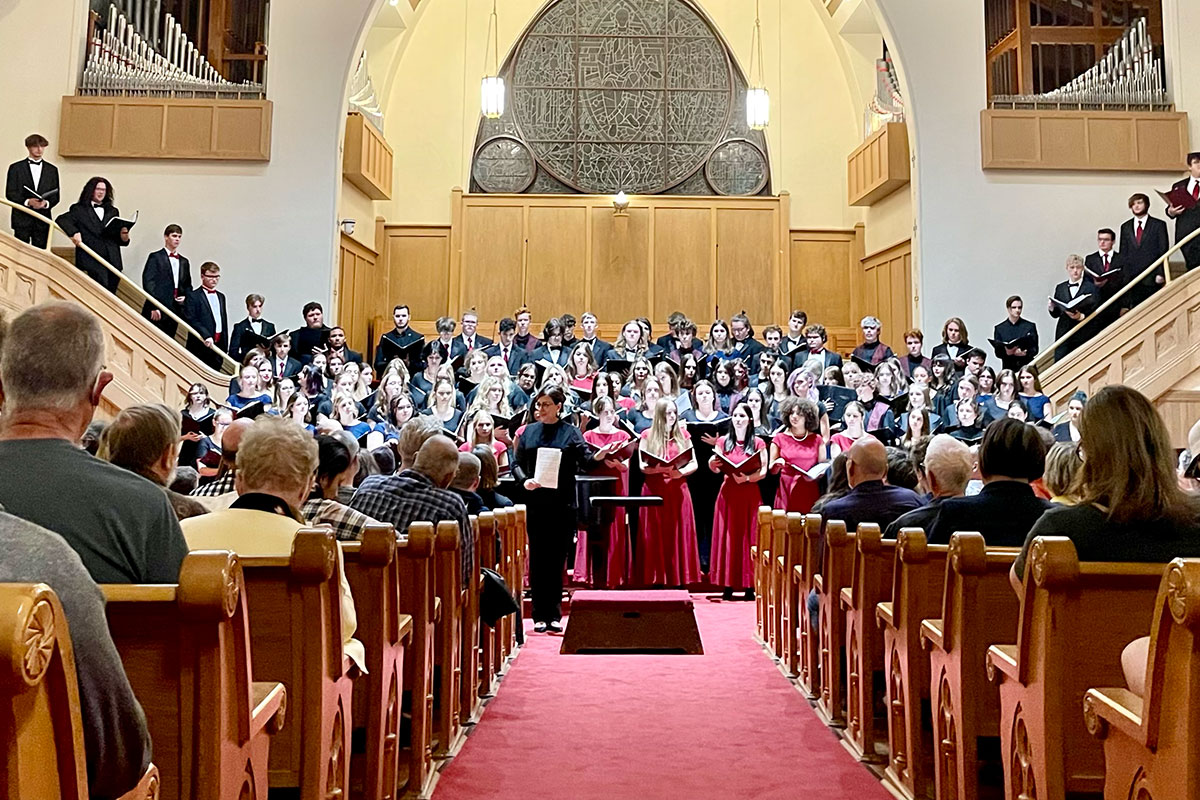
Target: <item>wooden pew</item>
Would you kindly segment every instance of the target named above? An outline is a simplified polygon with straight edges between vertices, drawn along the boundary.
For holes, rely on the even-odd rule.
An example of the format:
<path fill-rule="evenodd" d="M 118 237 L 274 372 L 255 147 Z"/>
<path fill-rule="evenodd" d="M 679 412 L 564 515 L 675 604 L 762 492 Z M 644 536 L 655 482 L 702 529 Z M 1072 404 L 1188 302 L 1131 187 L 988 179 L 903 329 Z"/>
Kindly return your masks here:
<path fill-rule="evenodd" d="M 514 508 L 515 515 L 513 545 L 515 567 L 514 571 L 514 580 L 509 584 L 519 599 L 523 598 L 527 583 L 529 565 L 528 552 L 529 545 L 527 521 L 527 510 L 525 504 L 517 504 Z M 516 634 L 517 626 L 523 624 L 522 620 L 514 620 L 512 643 L 512 650 L 515 654 L 517 646 L 517 639 Z"/>
<path fill-rule="evenodd" d="M 500 545 L 500 552 L 498 558 L 499 569 L 497 570 L 520 603 L 522 595 L 520 584 L 514 582 L 516 557 L 515 550 L 515 531 L 516 513 L 514 507 L 496 510 L 497 528 L 497 535 Z M 496 673 L 502 676 L 515 645 L 515 631 L 520 622 L 521 614 L 502 617 L 495 633 L 496 645 Z"/>
<path fill-rule="evenodd" d="M 772 509 L 765 505 L 758 508 L 757 518 L 756 539 L 750 549 L 754 578 L 756 618 L 756 639 L 767 645 L 769 638 L 769 612 L 770 595 L 767 578 L 766 561 L 770 547 L 771 528 L 770 523 Z"/>
<path fill-rule="evenodd" d="M 1192 800 L 1200 796 L 1200 734 L 1196 722 L 1200 696 L 1200 560 L 1177 559 L 1169 565 L 1160 584 L 1150 631 L 1151 638 L 1146 675 L 1145 697 L 1140 697 L 1123 688 L 1093 688 L 1088 691 L 1084 701 L 1085 721 L 1090 732 L 1103 742 L 1105 767 L 1105 800 L 1148 797 L 1158 800 Z"/>
<path fill-rule="evenodd" d="M 840 609 L 841 590 L 850 584 L 855 534 L 846 532 L 845 522 L 836 520 L 826 522 L 824 533 L 825 543 L 823 563 L 820 572 L 813 577 L 813 584 L 819 593 L 819 657 L 821 683 L 816 705 L 818 716 L 830 727 L 843 727 L 846 721 L 844 681 L 841 673 L 845 643 L 845 618 Z"/>
<path fill-rule="evenodd" d="M 807 606 L 807 599 L 814 585 L 814 579 L 819 569 L 817 559 L 823 518 L 818 514 L 809 514 L 804 516 L 803 531 L 803 556 L 801 564 L 793 567 L 793 581 L 797 605 L 799 670 L 797 676 L 797 685 L 811 699 L 815 699 L 820 691 L 820 655 L 818 631 L 813 628 Z"/>
<path fill-rule="evenodd" d="M 462 679 L 462 637 L 461 632 L 463 608 L 462 576 L 460 562 L 460 536 L 458 522 L 442 520 L 436 527 L 434 566 L 435 591 L 440 608 L 440 615 L 435 631 L 435 650 L 434 757 L 444 757 L 452 754 L 459 744 L 462 733 L 460 710 L 460 687 Z"/>
<path fill-rule="evenodd" d="M 477 695 L 482 698 L 491 696 L 495 689 L 500 669 L 499 660 L 499 642 L 496 635 L 498 628 L 491 628 L 480 622 L 479 633 L 480 681 Z M 483 586 L 482 569 L 487 568 L 501 574 L 498 555 L 499 539 L 499 530 L 501 526 L 501 509 L 479 516 L 479 564 L 481 569 L 480 592 Z"/>
<path fill-rule="evenodd" d="M 803 618 L 801 610 L 804 606 L 799 594 L 799 585 L 796 580 L 795 569 L 803 566 L 805 538 L 804 533 L 804 515 L 797 512 L 791 512 L 786 514 L 786 529 L 782 571 L 780 579 L 782 585 L 781 618 L 783 656 L 781 661 L 786 675 L 793 678 L 798 676 L 800 668 L 800 659 L 798 633 L 798 626 Z"/>
<path fill-rule="evenodd" d="M 400 734 L 402 711 L 404 662 L 407 643 L 412 640 L 413 624 L 411 616 L 400 611 L 400 576 L 398 551 L 413 544 L 410 540 L 398 545 L 393 526 L 380 524 L 365 527 L 361 541 L 342 544 L 345 571 L 355 602 L 358 628 L 356 636 L 364 645 L 368 674 L 359 677 L 353 696 L 353 728 L 364 732 L 365 747 L 351 754 L 351 795 L 356 797 L 390 799 L 396 797 L 396 788 L 407 780 L 400 772 Z"/>
<path fill-rule="evenodd" d="M 0 641 L 4 642 L 2 658 L 9 668 L 0 673 L 0 733 L 5 743 L 5 760 L 0 763 L 0 781 L 6 800 L 88 800 L 86 760 L 74 655 L 65 615 L 56 594 L 46 584 L 0 584 Z M 157 767 L 152 763 L 137 785 L 118 800 L 158 800 L 161 783 Z"/>
<path fill-rule="evenodd" d="M 784 630 L 785 576 L 790 581 L 790 573 L 785 572 L 787 539 L 787 514 L 785 510 L 773 509 L 771 516 L 771 542 L 767 577 L 771 596 L 770 638 L 771 650 L 775 658 L 786 666 L 786 651 L 784 643 Z"/>
<path fill-rule="evenodd" d="M 269 788 L 268 760 L 272 737 L 284 724 L 286 697 L 284 686 L 278 682 L 254 682 L 244 578 L 238 556 L 226 551 L 196 551 L 184 557 L 177 585 L 102 585 L 109 627 L 134 692 L 144 709 L 153 743 L 154 757 L 161 770 L 161 795 L 165 800 L 188 799 L 237 800 L 246 795 L 265 796 Z"/>
<path fill-rule="evenodd" d="M 930 695 L 933 730 L 935 786 L 939 797 L 978 797 L 979 787 L 978 737 L 999 735 L 999 698 L 986 681 L 985 658 L 990 645 L 1010 640 L 1016 636 L 1019 605 L 1008 578 L 1019 548 L 988 548 L 980 533 L 963 532 L 953 534 L 948 548 L 941 617 L 924 620 L 921 636 L 930 660 Z"/>
<path fill-rule="evenodd" d="M 473 536 L 472 562 L 474 566 L 471 577 L 463 589 L 463 601 L 461 631 L 462 639 L 462 678 L 460 686 L 460 710 L 463 724 L 478 721 L 478 715 L 482 708 L 480 693 L 481 644 L 480 599 L 481 584 L 480 557 L 480 529 L 485 524 L 482 518 L 486 518 L 488 525 L 494 525 L 494 515 L 489 511 L 472 518 Z"/>
<path fill-rule="evenodd" d="M 1146 634 L 1146 620 L 1151 618 L 1164 565 L 1160 564 L 1079 562 L 1073 542 L 1064 537 L 1040 537 L 1034 540 L 1027 562 L 1015 645 L 993 645 L 987 652 L 988 676 L 999 683 L 1001 753 L 1004 763 L 1006 797 L 1062 798 L 1068 793 L 1100 793 L 1103 789 L 1104 769 L 1102 745 L 1089 736 L 1079 706 L 1088 688 L 1123 684 L 1120 653 L 1131 640 Z"/>
<path fill-rule="evenodd" d="M 881 727 L 876 723 L 875 710 L 877 703 L 876 676 L 885 673 L 883 634 L 876 621 L 876 606 L 890 596 L 897 540 L 883 538 L 879 526 L 873 523 L 862 523 L 856 531 L 850 586 L 841 590 L 840 599 L 845 618 L 846 646 L 846 727 L 842 735 L 843 742 L 860 761 L 885 762 L 887 753 Z"/>
<path fill-rule="evenodd" d="M 404 655 L 403 674 L 403 692 L 407 695 L 410 723 L 407 737 L 401 736 L 398 787 L 403 789 L 406 796 L 427 796 L 432 788 L 434 776 L 432 748 L 433 726 L 433 685 L 436 617 L 437 613 L 433 567 L 433 558 L 436 534 L 433 524 L 428 522 L 415 522 L 410 525 L 403 540 L 404 546 L 398 547 L 396 563 L 400 584 L 399 610 L 412 618 L 412 640 Z"/>
<path fill-rule="evenodd" d="M 300 529 L 294 537 L 291 556 L 239 556 L 245 574 L 255 678 L 283 682 L 289 691 L 292 722 L 276 735 L 270 751 L 270 781 L 272 787 L 300 787 L 301 800 L 319 800 L 348 794 L 351 733 L 352 662 L 344 654 L 340 609 L 339 548 L 329 528 Z"/>
<path fill-rule="evenodd" d="M 932 734 L 925 711 L 930 695 L 929 660 L 921 645 L 920 630 L 924 619 L 938 616 L 941 608 L 948 549 L 947 545 L 928 545 L 924 532 L 918 528 L 904 528 L 898 533 L 890 601 L 877 603 L 877 618 L 883 630 L 884 656 L 887 672 L 888 744 L 889 756 L 883 779 L 892 793 L 908 800 L 932 796 Z"/>

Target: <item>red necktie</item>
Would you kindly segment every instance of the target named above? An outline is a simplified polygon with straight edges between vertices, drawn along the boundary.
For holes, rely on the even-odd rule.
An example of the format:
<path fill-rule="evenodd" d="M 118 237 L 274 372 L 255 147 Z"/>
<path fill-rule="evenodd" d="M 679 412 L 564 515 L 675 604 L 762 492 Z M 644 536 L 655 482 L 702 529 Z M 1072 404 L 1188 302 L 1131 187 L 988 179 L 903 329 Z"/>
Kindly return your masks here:
<path fill-rule="evenodd" d="M 1140 245 L 1142 241 L 1143 235 L 1143 224 L 1140 220 L 1137 225 L 1136 236 L 1136 242 Z"/>
<path fill-rule="evenodd" d="M 1200 180 L 1193 186 L 1192 194 L 1193 198 L 1200 201 Z"/>
<path fill-rule="evenodd" d="M 1110 256 L 1106 253 L 1104 257 L 1104 271 L 1106 274 L 1109 270 L 1110 262 Z"/>
<path fill-rule="evenodd" d="M 503 349 L 503 355 L 506 366 L 509 360 L 509 350 L 507 347 Z"/>

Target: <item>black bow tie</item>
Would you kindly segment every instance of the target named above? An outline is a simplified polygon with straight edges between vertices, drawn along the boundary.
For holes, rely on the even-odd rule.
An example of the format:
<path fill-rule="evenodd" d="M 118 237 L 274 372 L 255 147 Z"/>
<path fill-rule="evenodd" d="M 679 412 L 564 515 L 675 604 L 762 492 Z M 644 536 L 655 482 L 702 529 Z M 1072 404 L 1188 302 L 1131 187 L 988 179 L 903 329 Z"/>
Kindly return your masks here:
<path fill-rule="evenodd" d="M 99 208 L 103 206 L 103 204 L 101 203 L 97 203 L 93 202 L 92 205 L 93 208 Z"/>
<path fill-rule="evenodd" d="M 27 159 L 27 162 L 32 165 L 39 165 L 44 163 L 40 160 Z"/>

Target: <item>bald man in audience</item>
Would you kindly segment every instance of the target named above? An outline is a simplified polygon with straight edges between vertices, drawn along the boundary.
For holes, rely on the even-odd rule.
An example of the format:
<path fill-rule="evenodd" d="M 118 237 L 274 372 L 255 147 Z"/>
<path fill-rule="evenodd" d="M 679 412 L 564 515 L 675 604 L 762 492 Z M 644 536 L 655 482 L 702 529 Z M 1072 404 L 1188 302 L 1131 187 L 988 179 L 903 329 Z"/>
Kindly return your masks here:
<path fill-rule="evenodd" d="M 185 520 L 182 527 L 191 550 L 228 549 L 247 556 L 290 556 L 295 533 L 307 526 L 299 511 L 311 493 L 318 464 L 318 445 L 312 436 L 299 426 L 277 418 L 263 416 L 252 424 L 240 441 L 235 477 L 236 499 L 229 507 Z M 365 672 L 365 652 L 361 643 L 353 638 L 356 627 L 355 607 L 339 550 L 338 569 L 341 592 L 341 612 L 344 653 Z"/>
<path fill-rule="evenodd" d="M 397 532 L 405 532 L 411 523 L 420 521 L 436 523 L 447 520 L 458 523 L 460 532 L 462 573 L 464 582 L 472 576 L 473 564 L 474 537 L 464 500 L 448 488 L 458 471 L 459 453 L 453 441 L 444 435 L 431 435 L 419 448 L 412 466 L 403 469 L 396 475 L 376 475 L 365 478 L 354 495 L 351 507 L 381 522 L 393 524 Z M 407 424 L 401 434 L 401 445 L 405 445 L 405 438 L 414 420 Z M 414 425 L 411 440 L 417 439 L 422 428 Z M 403 450 L 400 458 L 407 458 Z"/>
<path fill-rule="evenodd" d="M 161 404 L 131 406 L 120 411 L 101 436 L 98 457 L 140 476 L 162 487 L 179 520 L 206 513 L 208 509 L 195 499 L 168 489 L 174 479 L 180 444 L 181 413 Z"/>
<path fill-rule="evenodd" d="M 396 450 L 399 461 L 396 472 L 401 472 L 413 468 L 418 452 L 425 443 L 434 436 L 443 433 L 443 426 L 433 415 L 419 415 L 408 421 L 403 427 L 397 441 Z"/>
<path fill-rule="evenodd" d="M 130 686 L 119 655 L 110 635 L 104 607 L 105 599 L 74 549 L 60 535 L 0 510 L 0 583 L 44 583 L 54 590 L 62 606 L 70 631 L 84 748 L 87 758 L 87 786 L 91 798 L 118 798 L 135 787 L 151 761 L 151 741 L 144 713 Z M 16 678 L 21 672 L 18 660 Z"/>
<path fill-rule="evenodd" d="M 964 496 L 967 484 L 973 471 L 975 458 L 966 444 L 946 434 L 940 434 L 932 438 L 923 450 L 914 449 L 914 460 L 920 480 L 931 496 L 929 502 L 921 507 L 901 515 L 886 528 L 885 537 L 895 539 L 902 528 L 921 528 L 924 532 L 928 532 L 942 504 L 946 499 Z M 916 458 L 919 451 L 921 456 L 920 462 Z"/>
<path fill-rule="evenodd" d="M 851 491 L 844 496 L 826 504 L 821 511 L 823 525 L 832 520 L 844 521 L 847 532 L 855 532 L 859 524 L 865 522 L 876 523 L 884 530 L 900 516 L 923 505 L 921 497 L 910 489 L 888 485 L 885 481 L 888 470 L 888 461 L 886 447 L 874 436 L 864 436 L 856 441 L 847 452 L 847 476 Z M 814 630 L 816 627 L 819 600 L 815 590 L 809 594 L 808 605 Z M 822 563 L 825 541 L 823 533 L 819 541 L 818 563 Z"/>
<path fill-rule="evenodd" d="M 236 497 L 235 487 L 236 467 L 236 458 L 241 440 L 245 434 L 254 424 L 253 420 L 243 418 L 234 420 L 223 432 L 220 443 L 222 455 L 215 480 L 200 486 L 191 493 L 191 497 L 198 498 L 200 503 L 210 510 L 217 510 L 228 507 Z"/>
<path fill-rule="evenodd" d="M 0 429 L 0 502 L 12 514 L 58 533 L 74 548 L 96 583 L 175 583 L 187 548 L 176 517 L 162 489 L 143 478 L 91 456 L 80 447 L 80 438 L 91 422 L 103 392 L 114 376 L 103 368 L 106 341 L 98 319 L 79 305 L 63 301 L 53 301 L 30 307 L 5 327 L 0 323 L 0 384 L 4 406 Z"/>
<path fill-rule="evenodd" d="M 481 463 L 478 457 L 468 452 L 459 452 L 457 470 L 450 486 L 451 491 L 460 496 L 466 505 L 469 514 L 474 515 L 490 510 L 485 505 L 482 498 L 477 492 L 480 483 Z"/>

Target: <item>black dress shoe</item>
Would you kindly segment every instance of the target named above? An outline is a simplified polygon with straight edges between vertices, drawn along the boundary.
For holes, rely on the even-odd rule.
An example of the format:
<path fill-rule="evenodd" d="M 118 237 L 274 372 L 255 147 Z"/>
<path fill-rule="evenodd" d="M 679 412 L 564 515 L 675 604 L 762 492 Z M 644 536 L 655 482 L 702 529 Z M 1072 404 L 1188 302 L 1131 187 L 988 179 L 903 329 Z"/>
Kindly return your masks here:
<path fill-rule="evenodd" d="M 733 592 L 732 588 L 726 587 L 722 593 L 722 601 L 731 601 L 734 599 Z"/>
<path fill-rule="evenodd" d="M 551 633 L 562 633 L 563 629 L 559 621 L 551 621 L 545 625 Z"/>
<path fill-rule="evenodd" d="M 538 621 L 534 623 L 533 630 L 536 633 L 545 633 L 547 630 L 547 623 Z"/>
<path fill-rule="evenodd" d="M 747 601 L 751 601 L 755 600 L 755 593 L 753 589 L 746 589 L 744 599 Z"/>

